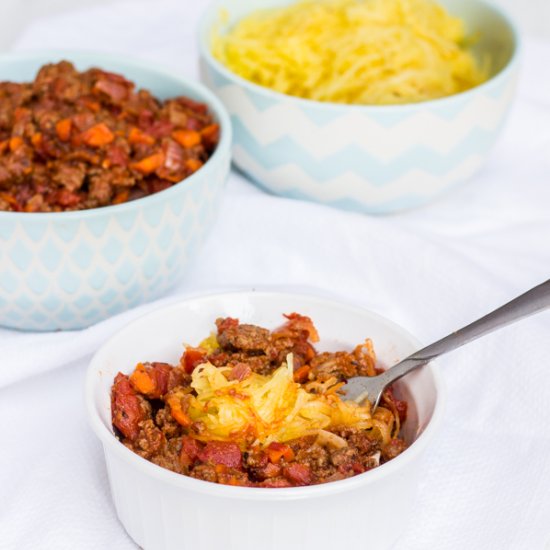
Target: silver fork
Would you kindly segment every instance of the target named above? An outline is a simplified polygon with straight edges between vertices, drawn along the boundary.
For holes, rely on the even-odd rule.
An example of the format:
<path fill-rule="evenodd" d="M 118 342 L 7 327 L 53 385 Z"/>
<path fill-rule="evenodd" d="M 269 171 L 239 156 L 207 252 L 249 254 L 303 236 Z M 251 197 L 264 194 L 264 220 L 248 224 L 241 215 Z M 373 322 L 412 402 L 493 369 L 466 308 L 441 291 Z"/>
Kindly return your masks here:
<path fill-rule="evenodd" d="M 550 279 L 474 322 L 430 345 L 414 353 L 379 375 L 371 377 L 357 377 L 349 379 L 346 385 L 341 390 L 345 399 L 360 402 L 367 399 L 371 402 L 373 410 L 378 406 L 384 389 L 397 380 L 409 373 L 425 365 L 439 356 L 454 350 L 482 336 L 550 307 Z"/>

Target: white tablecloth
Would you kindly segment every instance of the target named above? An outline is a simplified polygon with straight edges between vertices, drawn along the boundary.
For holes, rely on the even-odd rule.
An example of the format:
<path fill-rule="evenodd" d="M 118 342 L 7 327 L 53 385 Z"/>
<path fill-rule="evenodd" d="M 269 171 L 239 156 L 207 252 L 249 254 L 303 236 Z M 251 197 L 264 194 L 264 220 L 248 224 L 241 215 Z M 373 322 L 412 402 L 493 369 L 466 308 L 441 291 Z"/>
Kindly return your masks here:
<path fill-rule="evenodd" d="M 231 176 L 222 212 L 194 268 L 165 302 L 183 295 L 220 289 L 278 287 L 314 290 L 368 307 L 400 323 L 427 343 L 459 327 L 550 276 L 550 73 L 550 43 L 525 42 L 524 67 L 518 98 L 505 131 L 486 167 L 474 180 L 425 208 L 389 217 L 373 218 L 264 194 L 235 173 Z M 546 312 L 461 349 L 440 361 L 449 396 L 444 427 L 426 457 L 415 515 L 395 550 L 513 549 L 538 550 L 550 542 L 550 315 Z M 135 549 L 117 519 L 111 502 L 101 448 L 86 423 L 82 397 L 84 373 L 91 353 L 114 331 L 156 303 L 142 307 L 77 333 L 29 334 L 0 330 L 0 549 Z M 188 76 L 196 76 L 195 20 L 202 7 L 197 1 L 149 3 L 130 2 L 39 20 L 28 28 L 15 48 L 90 48 L 130 54 L 166 64 Z"/>

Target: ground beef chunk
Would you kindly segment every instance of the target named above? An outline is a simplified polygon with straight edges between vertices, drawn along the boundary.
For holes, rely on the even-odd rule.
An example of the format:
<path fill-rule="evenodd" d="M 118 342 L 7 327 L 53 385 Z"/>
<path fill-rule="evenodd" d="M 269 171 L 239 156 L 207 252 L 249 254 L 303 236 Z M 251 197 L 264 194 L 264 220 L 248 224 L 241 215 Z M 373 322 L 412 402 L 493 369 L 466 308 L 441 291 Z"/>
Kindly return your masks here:
<path fill-rule="evenodd" d="M 82 185 L 86 176 L 86 168 L 84 164 L 80 162 L 69 163 L 57 162 L 55 165 L 55 171 L 53 175 L 53 181 L 70 191 L 76 191 L 81 188 Z"/>
<path fill-rule="evenodd" d="M 394 458 L 403 452 L 407 447 L 406 443 L 400 439 L 392 439 L 389 444 L 385 446 L 382 450 L 382 459 L 386 462 Z"/>
<path fill-rule="evenodd" d="M 231 326 L 218 335 L 218 342 L 223 350 L 254 352 L 265 352 L 270 343 L 270 332 L 266 329 L 252 325 L 246 324 L 240 324 L 236 326 Z"/>

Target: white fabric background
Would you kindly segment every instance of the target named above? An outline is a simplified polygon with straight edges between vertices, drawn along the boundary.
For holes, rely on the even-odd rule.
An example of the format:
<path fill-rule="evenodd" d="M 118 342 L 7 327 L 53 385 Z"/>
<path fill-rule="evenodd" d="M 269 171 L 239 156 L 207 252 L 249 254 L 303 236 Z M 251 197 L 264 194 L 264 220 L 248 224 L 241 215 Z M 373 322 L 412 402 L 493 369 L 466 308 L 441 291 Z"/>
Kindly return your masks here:
<path fill-rule="evenodd" d="M 366 306 L 397 321 L 427 343 L 476 318 L 550 276 L 550 75 L 544 68 L 550 64 L 550 43 L 526 41 L 520 93 L 504 134 L 484 170 L 474 180 L 427 207 L 391 217 L 372 218 L 307 203 L 273 197 L 257 190 L 237 174 L 232 174 L 221 213 L 208 242 L 185 281 L 163 302 L 187 294 L 230 288 L 282 287 L 320 292 Z M 413 520 L 394 550 L 543 549 L 550 538 L 550 313 L 545 313 L 478 341 L 440 361 L 449 396 L 444 428 L 427 456 Z M 0 330 L 0 549 L 135 549 L 117 520 L 111 502 L 100 445 L 87 426 L 82 399 L 84 373 L 91 353 L 116 329 L 157 304 L 144 306 L 78 333 L 28 334 Z M 15 48 L 83 48 L 126 53 L 168 65 L 187 76 L 196 77 L 195 20 L 202 7 L 197 2 L 160 1 L 152 11 L 150 3 L 131 2 L 38 20 L 20 39 Z"/>

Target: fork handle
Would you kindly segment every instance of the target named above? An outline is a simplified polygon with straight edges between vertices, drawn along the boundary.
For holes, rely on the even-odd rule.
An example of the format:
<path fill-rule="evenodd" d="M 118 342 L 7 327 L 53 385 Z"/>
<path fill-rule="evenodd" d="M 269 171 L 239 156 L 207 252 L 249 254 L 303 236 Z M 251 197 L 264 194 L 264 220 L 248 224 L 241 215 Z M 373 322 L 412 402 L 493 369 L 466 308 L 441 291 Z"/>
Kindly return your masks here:
<path fill-rule="evenodd" d="M 435 358 L 458 348 L 482 336 L 550 307 L 550 280 L 535 287 L 483 317 L 424 348 L 414 353 L 384 373 L 388 379 L 386 384 L 393 382 L 411 371 L 424 365 Z"/>

